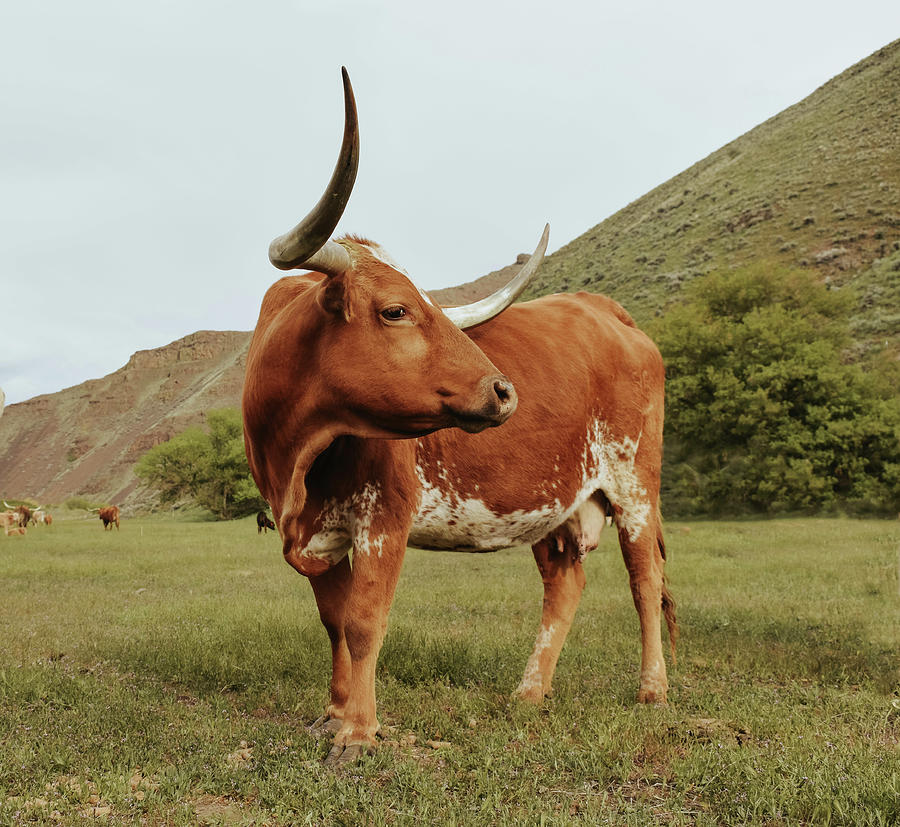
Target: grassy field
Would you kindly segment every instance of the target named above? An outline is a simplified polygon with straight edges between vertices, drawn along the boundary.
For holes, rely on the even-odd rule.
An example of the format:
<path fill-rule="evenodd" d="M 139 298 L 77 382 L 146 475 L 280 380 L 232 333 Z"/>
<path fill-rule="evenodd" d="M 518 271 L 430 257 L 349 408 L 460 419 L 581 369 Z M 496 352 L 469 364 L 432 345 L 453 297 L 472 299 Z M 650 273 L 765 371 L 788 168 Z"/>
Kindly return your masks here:
<path fill-rule="evenodd" d="M 277 537 L 257 535 L 253 522 L 213 523 L 125 520 L 120 532 L 103 532 L 98 521 L 63 521 L 0 541 L 0 822 L 6 824 L 671 824 L 900 824 L 900 605 L 897 522 L 835 520 L 669 524 L 670 583 L 678 603 L 683 633 L 668 708 L 636 708 L 638 633 L 624 568 L 611 531 L 587 560 L 588 588 L 557 672 L 555 697 L 536 710 L 510 700 L 538 629 L 541 595 L 539 579 L 527 548 L 481 556 L 409 551 L 379 669 L 379 714 L 388 736 L 377 754 L 335 774 L 320 765 L 328 747 L 305 732 L 325 704 L 330 655 L 308 585 L 282 562 Z"/>

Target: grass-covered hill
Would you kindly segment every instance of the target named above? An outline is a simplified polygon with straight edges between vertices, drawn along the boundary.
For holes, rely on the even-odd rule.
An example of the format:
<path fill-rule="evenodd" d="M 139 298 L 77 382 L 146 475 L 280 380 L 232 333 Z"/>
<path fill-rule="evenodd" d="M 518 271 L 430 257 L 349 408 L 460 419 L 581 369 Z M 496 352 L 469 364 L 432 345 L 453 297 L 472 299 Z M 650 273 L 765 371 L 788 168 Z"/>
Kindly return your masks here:
<path fill-rule="evenodd" d="M 887 345 L 894 352 L 900 351 L 900 39 L 840 74 L 804 99 L 708 156 L 578 237 L 546 260 L 526 297 L 580 289 L 606 293 L 624 304 L 640 323 L 660 313 L 688 281 L 707 272 L 761 260 L 796 267 L 811 268 L 835 287 L 853 286 L 858 295 L 858 311 L 853 321 L 854 335 L 861 349 Z"/>

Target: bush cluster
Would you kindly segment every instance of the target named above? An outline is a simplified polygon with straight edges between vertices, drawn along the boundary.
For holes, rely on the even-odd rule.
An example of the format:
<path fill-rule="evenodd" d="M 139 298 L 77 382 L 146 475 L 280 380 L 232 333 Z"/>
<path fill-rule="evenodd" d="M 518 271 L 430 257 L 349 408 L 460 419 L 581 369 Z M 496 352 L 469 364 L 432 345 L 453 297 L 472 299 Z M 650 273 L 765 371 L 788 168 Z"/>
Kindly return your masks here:
<path fill-rule="evenodd" d="M 185 499 L 191 500 L 221 519 L 230 519 L 245 516 L 267 507 L 252 478 L 244 449 L 241 415 L 238 410 L 229 408 L 209 411 L 206 418 L 207 430 L 196 427 L 189 428 L 166 442 L 156 446 L 141 457 L 135 468 L 135 474 L 158 492 L 162 503 L 172 503 Z"/>
<path fill-rule="evenodd" d="M 683 301 L 649 329 L 664 355 L 667 373 L 667 400 L 662 500 L 666 512 L 673 515 L 816 512 L 896 513 L 900 505 L 900 408 L 897 365 L 889 362 L 848 363 L 843 355 L 849 342 L 849 317 L 855 303 L 847 290 L 830 290 L 806 273 L 760 264 L 727 273 L 714 273 L 690 283 Z"/>

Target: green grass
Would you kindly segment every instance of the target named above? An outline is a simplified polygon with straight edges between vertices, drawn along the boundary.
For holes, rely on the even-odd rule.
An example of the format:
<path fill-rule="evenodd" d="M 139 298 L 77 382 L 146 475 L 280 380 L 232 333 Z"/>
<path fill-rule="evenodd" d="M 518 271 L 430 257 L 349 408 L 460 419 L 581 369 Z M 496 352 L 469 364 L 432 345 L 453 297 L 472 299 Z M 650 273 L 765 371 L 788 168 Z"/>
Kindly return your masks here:
<path fill-rule="evenodd" d="M 0 824 L 636 824 L 895 824 L 900 822 L 900 592 L 898 586 L 899 523 L 834 519 L 668 524 L 669 575 L 682 623 L 679 666 L 671 671 L 669 708 L 634 707 L 639 651 L 637 620 L 612 532 L 587 559 L 588 588 L 557 670 L 554 698 L 535 709 L 510 700 L 538 629 L 541 590 L 531 555 L 525 548 L 478 556 L 409 550 L 378 672 L 379 715 L 389 734 L 376 755 L 334 774 L 320 765 L 327 748 L 304 731 L 326 702 L 330 652 L 307 584 L 283 563 L 275 535 L 257 536 L 252 520 L 227 524 L 125 520 L 120 532 L 104 532 L 97 521 L 61 521 L 0 542 Z"/>

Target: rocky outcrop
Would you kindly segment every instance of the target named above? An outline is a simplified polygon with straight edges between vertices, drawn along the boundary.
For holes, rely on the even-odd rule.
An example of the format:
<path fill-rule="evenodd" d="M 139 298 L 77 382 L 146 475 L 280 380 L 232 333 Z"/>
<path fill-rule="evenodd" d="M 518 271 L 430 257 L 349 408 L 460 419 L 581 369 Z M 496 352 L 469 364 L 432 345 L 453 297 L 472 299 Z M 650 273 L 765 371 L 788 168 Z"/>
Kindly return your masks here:
<path fill-rule="evenodd" d="M 100 379 L 91 380 L 54 394 L 44 395 L 7 407 L 0 424 L 0 494 L 9 498 L 28 498 L 56 505 L 77 494 L 127 507 L 140 505 L 142 494 L 132 467 L 145 451 L 190 426 L 201 423 L 207 411 L 221 407 L 239 407 L 250 332 L 229 331 L 200 331 L 160 348 L 136 352 L 124 367 Z"/>

